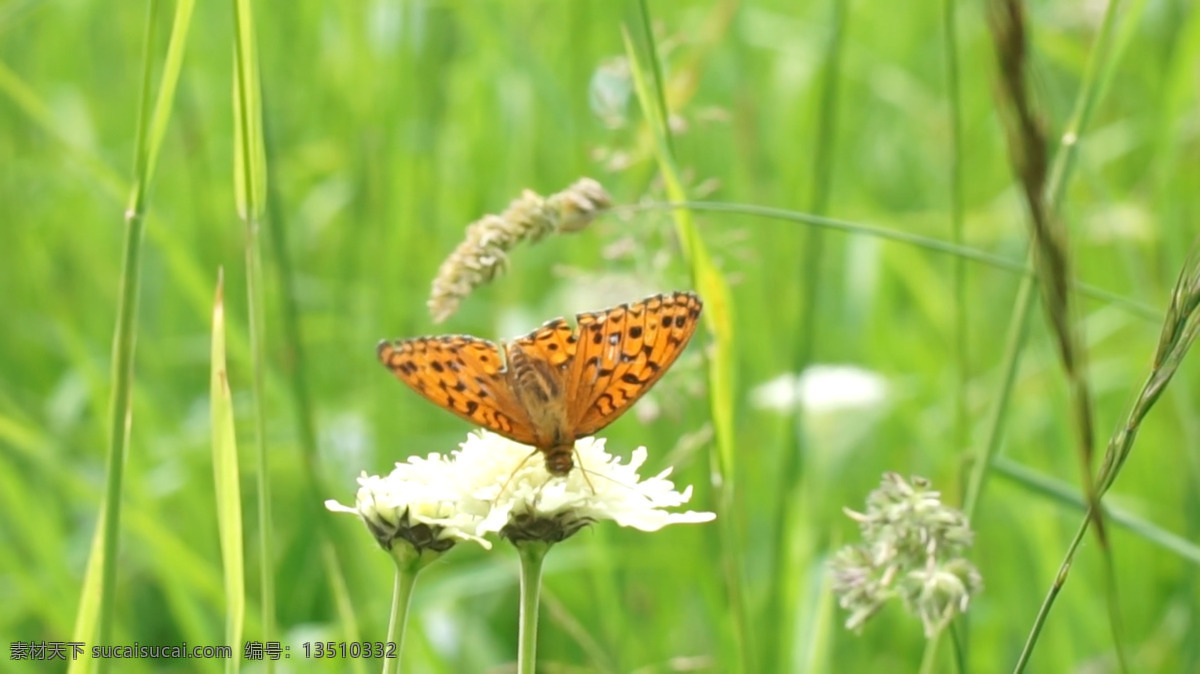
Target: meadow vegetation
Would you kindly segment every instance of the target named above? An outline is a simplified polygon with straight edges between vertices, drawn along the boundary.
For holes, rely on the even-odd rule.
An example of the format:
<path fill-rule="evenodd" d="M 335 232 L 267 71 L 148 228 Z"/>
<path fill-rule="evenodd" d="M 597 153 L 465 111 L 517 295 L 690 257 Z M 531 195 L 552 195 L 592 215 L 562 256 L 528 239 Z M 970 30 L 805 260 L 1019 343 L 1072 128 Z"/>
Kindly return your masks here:
<path fill-rule="evenodd" d="M 71 641 L 103 586 L 113 613 L 94 612 L 87 642 L 226 644 L 233 601 L 219 531 L 240 522 L 245 565 L 243 641 L 271 637 L 292 648 L 288 671 L 378 671 L 379 662 L 303 659 L 301 642 L 382 640 L 392 595 L 392 564 L 355 519 L 324 511 L 324 499 L 352 502 L 359 473 L 383 474 L 410 455 L 454 451 L 471 427 L 414 395 L 375 360 L 379 339 L 447 332 L 507 340 L 545 321 L 679 289 L 705 297 L 705 322 L 686 353 L 646 399 L 602 434 L 616 455 L 648 448 L 647 475 L 672 467 L 675 484 L 696 487 L 690 508 L 717 512 L 717 520 L 649 533 L 598 523 L 556 547 L 546 560 L 538 653 L 542 672 L 799 671 L 1012 671 L 1033 632 L 1030 671 L 1200 671 L 1200 428 L 1196 360 L 1182 357 L 1194 336 L 1200 161 L 1200 13 L 1189 1 L 1026 3 L 1024 53 L 1000 43 L 995 2 L 588 1 L 127 3 L 22 1 L 0 10 L 0 309 L 0 634 L 8 641 Z M 920 621 L 890 605 L 853 633 L 830 590 L 829 560 L 859 532 L 843 508 L 860 509 L 885 472 L 923 477 L 970 518 L 982 591 L 931 651 Z M 424 571 L 414 592 L 401 668 L 416 672 L 503 671 L 516 658 L 517 554 L 462 544 Z M 433 277 L 474 220 L 503 210 L 527 188 L 548 196 L 587 175 L 605 186 L 614 206 L 585 228 L 512 248 L 505 272 L 473 292 L 447 321 L 435 325 L 426 307 Z M 121 515 L 111 578 L 85 583 L 106 499 L 118 498 Z M 214 296 L 222 269 L 229 408 L 212 382 Z M 1105 505 L 1104 528 L 1085 531 L 1052 608 L 1037 618 L 1092 502 Z M 1036 176 L 1021 104 L 1046 134 L 1042 182 Z M 206 671 L 219 663 L 129 661 L 120 671 Z M 1109 446 L 1130 450 L 1111 485 L 1101 469 Z M 264 543 L 276 611 L 263 620 Z M 1044 208 L 1051 236 L 1033 235 L 1031 198 Z M 1026 102 L 1000 76 L 1019 60 Z M 266 539 L 258 495 L 270 503 Z"/>

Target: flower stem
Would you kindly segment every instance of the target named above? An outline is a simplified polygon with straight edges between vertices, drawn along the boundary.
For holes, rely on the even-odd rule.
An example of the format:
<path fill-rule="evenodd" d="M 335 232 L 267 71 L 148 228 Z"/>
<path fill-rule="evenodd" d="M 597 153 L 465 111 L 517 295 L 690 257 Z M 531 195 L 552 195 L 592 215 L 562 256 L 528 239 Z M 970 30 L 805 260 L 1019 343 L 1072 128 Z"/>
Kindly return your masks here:
<path fill-rule="evenodd" d="M 550 547 L 550 543 L 539 541 L 525 540 L 516 545 L 520 558 L 521 571 L 520 580 L 520 611 L 519 644 L 517 668 L 518 674 L 534 674 L 536 667 L 537 630 L 541 575 L 545 556 Z"/>
<path fill-rule="evenodd" d="M 393 597 L 391 618 L 388 627 L 387 642 L 396 644 L 394 658 L 384 658 L 382 674 L 393 674 L 399 670 L 399 663 L 403 650 L 403 644 L 411 598 L 416 581 L 417 575 L 422 567 L 419 563 L 407 564 L 397 560 Z"/>
<path fill-rule="evenodd" d="M 935 666 L 937 658 L 938 644 L 943 629 L 938 629 L 934 634 L 927 639 L 919 670 L 919 674 L 932 674 L 935 670 Z"/>

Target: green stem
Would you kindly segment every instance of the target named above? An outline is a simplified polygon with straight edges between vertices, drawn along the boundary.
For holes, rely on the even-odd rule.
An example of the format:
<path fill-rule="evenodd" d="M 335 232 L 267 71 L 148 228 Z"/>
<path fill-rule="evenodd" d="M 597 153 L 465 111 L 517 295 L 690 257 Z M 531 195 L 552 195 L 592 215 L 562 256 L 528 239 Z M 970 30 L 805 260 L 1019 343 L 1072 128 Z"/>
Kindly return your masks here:
<path fill-rule="evenodd" d="M 947 111 L 950 124 L 949 190 L 951 239 L 956 246 L 964 246 L 963 139 L 959 66 L 956 28 L 957 24 L 956 0 L 942 0 L 942 14 L 944 38 Z M 966 451 L 969 444 L 969 414 L 967 405 L 970 370 L 968 343 L 968 311 L 966 281 L 967 260 L 956 255 L 953 259 L 951 286 L 953 290 L 954 320 L 953 330 L 956 389 L 954 409 L 954 443 L 958 451 Z M 940 630 L 926 641 L 920 672 L 924 673 L 933 670 L 941 634 Z M 965 662 L 970 660 L 966 643 L 969 630 L 963 630 L 959 653 L 960 671 L 965 671 Z M 985 475 L 983 469 L 972 473 L 972 478 L 982 480 Z M 978 491 L 973 491 L 973 498 L 977 498 Z"/>
<path fill-rule="evenodd" d="M 694 286 L 708 303 L 705 322 L 713 341 L 707 358 L 708 392 L 716 452 L 711 454 L 711 483 L 717 507 L 720 536 L 718 555 L 726 581 L 730 610 L 728 614 L 731 626 L 721 632 L 729 637 L 741 672 L 761 671 L 753 662 L 756 654 L 753 644 L 756 633 L 751 624 L 743 552 L 746 548 L 741 539 L 743 517 L 737 499 L 738 481 L 735 443 L 735 325 L 732 300 L 728 283 L 699 234 L 688 210 L 676 207 L 672 212 L 683 257 L 690 269 Z M 658 103 L 666 97 L 661 91 L 656 99 L 650 95 L 650 85 L 663 88 L 665 80 L 661 71 L 653 72 L 653 82 L 648 78 L 628 31 L 622 30 L 634 89 L 653 136 L 660 171 L 670 202 L 686 202 L 686 193 L 668 141 L 670 135 L 669 112 Z M 647 11 L 642 11 L 643 33 L 646 37 L 645 50 L 656 51 Z M 644 10 L 648 0 L 641 0 Z"/>
<path fill-rule="evenodd" d="M 265 346 L 263 332 L 263 302 L 261 259 L 258 237 L 258 223 L 252 220 L 247 222 L 247 236 L 246 253 L 247 271 L 246 282 L 248 299 L 249 323 L 252 352 L 252 377 L 254 396 L 254 417 L 257 464 L 259 543 L 263 556 L 260 565 L 260 573 L 263 631 L 264 635 L 275 635 L 275 609 L 274 567 L 271 560 L 273 552 L 272 525 L 268 453 L 266 447 L 265 371 L 266 365 Z M 268 672 L 274 667 L 268 662 Z"/>
<path fill-rule="evenodd" d="M 956 25 L 956 0 L 943 0 L 943 23 L 946 66 L 946 93 L 950 126 L 949 190 L 951 235 L 954 245 L 964 246 L 963 153 L 963 139 Z M 957 375 L 954 417 L 954 435 L 956 446 L 960 451 L 965 450 L 969 442 L 969 420 L 966 402 L 969 379 L 969 367 L 967 329 L 968 323 L 966 281 L 966 259 L 955 256 L 953 260 L 954 328 L 954 347 Z"/>
<path fill-rule="evenodd" d="M 517 668 L 518 674 L 534 674 L 536 670 L 536 657 L 538 614 L 541 576 L 545 556 L 550 547 L 550 543 L 535 541 L 523 541 L 517 545 L 520 561 L 520 603 L 519 644 Z"/>
<path fill-rule="evenodd" d="M 911 233 L 868 224 L 749 204 L 678 200 L 670 203 L 653 203 L 617 207 L 611 210 L 626 213 L 635 213 L 648 210 L 685 210 L 693 212 L 735 213 L 748 216 L 804 224 L 850 234 L 866 236 L 912 246 L 929 251 L 962 257 L 965 261 L 978 263 L 988 267 L 1027 276 L 1035 273 L 1027 257 L 1025 262 L 1019 262 L 977 249 Z M 1147 320 L 1157 322 L 1161 320 L 1161 312 L 1158 308 L 1077 280 L 1071 280 L 1071 286 L 1082 296 L 1098 300 Z"/>
<path fill-rule="evenodd" d="M 393 674 L 399 670 L 399 664 L 403 651 L 404 638 L 406 631 L 407 619 L 417 575 L 422 567 L 419 560 L 415 563 L 407 563 L 397 560 L 392 603 L 392 611 L 387 634 L 387 643 L 395 643 L 395 658 L 389 658 L 385 657 L 382 670 L 383 674 Z"/>
<path fill-rule="evenodd" d="M 977 457 L 971 471 L 964 499 L 963 512 L 969 520 L 973 519 L 988 474 L 1003 439 L 1003 429 L 1012 395 L 1027 334 L 1028 323 L 1037 282 L 1033 275 L 1024 276 L 1019 286 L 1006 336 L 1002 378 L 987 424 L 986 438 L 982 454 Z"/>
<path fill-rule="evenodd" d="M 762 618 L 777 627 L 765 632 L 767 669 L 779 671 L 791 658 L 795 645 L 790 637 L 795 633 L 799 607 L 791 598 L 798 597 L 807 572 L 802 551 L 811 547 L 805 540 L 811 536 L 798 521 L 803 508 L 781 510 L 774 523 L 772 575 L 777 589 L 768 595 Z M 830 38 L 824 50 L 817 123 L 814 135 L 810 213 L 821 215 L 828 211 L 835 156 L 834 149 L 842 47 L 844 40 L 847 12 L 844 0 L 833 0 Z M 798 281 L 801 297 L 801 317 L 796 330 L 798 346 L 793 353 L 791 372 L 801 373 L 812 360 L 816 349 L 820 311 L 820 290 L 825 272 L 822 264 L 826 230 L 819 227 L 808 227 L 796 258 L 802 261 Z M 778 475 L 777 492 L 782 495 L 782 502 L 800 504 L 806 492 L 806 471 L 801 459 L 805 454 L 801 416 L 797 415 L 789 424 L 788 444 L 782 454 Z"/>
<path fill-rule="evenodd" d="M 932 674 L 935 670 L 935 665 L 937 658 L 938 643 L 943 630 L 939 629 L 927 640 L 919 670 L 919 674 Z"/>
<path fill-rule="evenodd" d="M 151 1 L 147 15 L 145 33 L 146 41 L 139 106 L 138 128 L 134 156 L 134 184 L 125 216 L 125 233 L 116 326 L 114 331 L 112 369 L 112 390 L 109 407 L 109 438 L 106 466 L 106 491 L 100 519 L 103 541 L 100 564 L 101 570 L 100 597 L 96 638 L 99 643 L 111 643 L 113 632 L 117 561 L 119 551 L 121 500 L 124 465 L 132 419 L 131 401 L 132 397 L 141 263 L 141 249 L 145 220 L 145 203 L 150 160 L 147 145 L 147 131 L 151 115 L 151 79 L 156 19 L 160 3 Z M 107 668 L 102 661 L 97 670 L 102 671 Z"/>
<path fill-rule="evenodd" d="M 1047 211 L 1054 214 L 1060 206 L 1067 182 L 1073 168 L 1078 149 L 1078 142 L 1090 120 L 1091 114 L 1104 84 L 1111 79 L 1111 47 L 1115 34 L 1120 0 L 1110 0 L 1101 27 L 1089 56 L 1075 108 L 1050 172 L 1045 197 Z M 1089 522 L 1085 519 L 1069 549 L 1061 567 L 1039 610 L 1014 670 L 1018 673 L 1024 670 L 1040 635 L 1041 630 L 1067 577 L 1077 548 Z M 1115 621 L 1113 625 L 1114 641 L 1121 669 L 1128 672 Z M 1106 560 L 1106 586 L 1115 586 L 1112 576 L 1112 563 L 1110 555 Z M 1099 503 L 1102 492 L 1096 491 L 1088 496 L 1094 499 L 1093 506 Z M 1115 614 L 1115 599 L 1110 599 L 1110 614 Z M 1090 518 L 1096 514 L 1090 507 L 1086 516 Z M 1084 479 L 1091 479 L 1088 471 Z"/>
<path fill-rule="evenodd" d="M 272 641 L 276 632 L 275 580 L 273 563 L 275 552 L 272 539 L 273 527 L 266 432 L 265 372 L 267 366 L 265 336 L 265 300 L 260 241 L 260 224 L 265 161 L 261 144 L 261 125 L 256 53 L 253 34 L 252 11 L 248 0 L 232 0 L 235 32 L 234 47 L 235 188 L 239 212 L 245 223 L 246 289 L 247 293 L 257 467 L 262 627 L 262 641 Z M 265 663 L 267 673 L 275 671 L 275 664 L 269 659 Z"/>
<path fill-rule="evenodd" d="M 1092 513 L 1089 509 L 1070 544 L 1062 564 L 1036 616 L 1024 646 L 1013 669 L 1015 673 L 1023 672 L 1029 661 L 1034 647 L 1054 602 L 1065 583 L 1073 558 L 1087 531 L 1092 521 Z"/>

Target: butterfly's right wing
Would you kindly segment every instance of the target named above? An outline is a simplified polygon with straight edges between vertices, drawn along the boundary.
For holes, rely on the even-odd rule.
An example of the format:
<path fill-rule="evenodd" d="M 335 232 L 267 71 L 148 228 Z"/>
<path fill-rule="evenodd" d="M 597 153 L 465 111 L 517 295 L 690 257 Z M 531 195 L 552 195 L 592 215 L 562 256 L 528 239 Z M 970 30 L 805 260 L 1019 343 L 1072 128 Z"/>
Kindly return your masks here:
<path fill-rule="evenodd" d="M 468 336 L 455 335 L 439 337 L 426 337 L 380 342 L 376 350 L 379 360 L 415 391 L 439 406 L 471 422 L 524 444 L 535 444 L 536 438 L 527 414 L 514 397 L 505 377 L 505 362 L 496 345 L 489 341 Z"/>
<path fill-rule="evenodd" d="M 622 305 L 603 311 L 578 315 L 577 342 L 570 377 L 574 396 L 569 400 L 570 418 L 578 436 L 583 437 L 599 431 L 623 414 L 660 379 L 683 351 L 696 329 L 702 306 L 700 298 L 692 292 L 674 292 L 653 296 L 629 305 Z"/>

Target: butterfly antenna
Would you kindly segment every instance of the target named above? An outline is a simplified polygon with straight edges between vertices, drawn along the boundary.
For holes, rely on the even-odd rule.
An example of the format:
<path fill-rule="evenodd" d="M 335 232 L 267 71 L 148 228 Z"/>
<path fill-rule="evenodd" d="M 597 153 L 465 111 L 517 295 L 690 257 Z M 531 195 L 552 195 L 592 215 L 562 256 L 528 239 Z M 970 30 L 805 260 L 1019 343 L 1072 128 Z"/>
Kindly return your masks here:
<path fill-rule="evenodd" d="M 588 475 L 590 471 L 586 470 L 583 463 L 582 456 L 578 450 L 579 449 L 573 447 L 572 450 L 576 464 L 581 473 L 593 496 L 596 494 L 596 490 Z"/>
<path fill-rule="evenodd" d="M 510 474 L 503 484 L 493 501 L 492 506 L 496 506 L 514 477 L 526 464 L 530 459 L 539 454 L 540 450 L 534 449 Z"/>
<path fill-rule="evenodd" d="M 642 493 L 632 486 L 614 478 L 599 472 L 590 471 L 580 467 L 582 473 L 589 486 L 593 485 L 587 476 L 590 474 L 598 478 L 606 480 L 625 489 L 631 490 L 639 494 L 645 499 L 649 501 L 649 497 Z M 593 486 L 593 495 L 595 492 Z"/>

